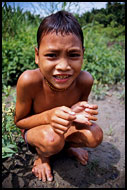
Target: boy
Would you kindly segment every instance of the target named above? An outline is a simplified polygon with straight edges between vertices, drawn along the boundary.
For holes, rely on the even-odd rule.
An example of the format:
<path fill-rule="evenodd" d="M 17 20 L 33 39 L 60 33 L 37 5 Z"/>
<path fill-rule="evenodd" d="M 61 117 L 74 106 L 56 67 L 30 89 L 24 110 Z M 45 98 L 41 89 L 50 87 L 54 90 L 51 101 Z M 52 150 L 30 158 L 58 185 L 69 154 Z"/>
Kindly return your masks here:
<path fill-rule="evenodd" d="M 37 40 L 38 46 L 35 50 L 35 62 L 39 68 L 34 70 L 26 70 L 19 78 L 17 84 L 17 96 L 15 118 L 15 124 L 24 132 L 25 140 L 27 143 L 36 149 L 38 157 L 34 162 L 32 171 L 34 175 L 44 182 L 53 180 L 50 164 L 50 157 L 55 154 L 61 151 L 66 144 L 67 152 L 70 156 L 74 156 L 83 165 L 87 164 L 88 159 L 88 155 L 87 151 L 80 147 L 97 147 L 102 141 L 103 137 L 103 133 L 100 127 L 96 123 L 89 121 L 91 120 L 95 121 L 98 119 L 94 116 L 98 114 L 97 109 L 97 105 L 90 105 L 87 103 L 93 82 L 92 76 L 87 71 L 81 71 L 81 67 L 83 63 L 83 56 L 84 52 L 83 43 L 83 34 L 79 24 L 73 15 L 65 11 L 60 11 L 55 14 L 53 14 L 45 18 L 40 25 L 37 34 Z"/>

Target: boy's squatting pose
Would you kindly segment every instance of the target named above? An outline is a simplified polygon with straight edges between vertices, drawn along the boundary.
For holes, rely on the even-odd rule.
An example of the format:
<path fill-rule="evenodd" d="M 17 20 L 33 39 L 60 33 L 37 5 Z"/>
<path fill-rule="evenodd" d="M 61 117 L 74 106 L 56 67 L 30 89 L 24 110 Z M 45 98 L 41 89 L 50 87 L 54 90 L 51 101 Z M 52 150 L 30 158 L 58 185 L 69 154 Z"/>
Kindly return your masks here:
<path fill-rule="evenodd" d="M 35 62 L 39 68 L 34 70 L 28 70 L 22 73 L 17 82 L 17 94 L 15 118 L 15 125 L 24 131 L 25 140 L 30 145 L 36 149 L 38 157 L 34 162 L 32 171 L 35 175 L 37 177 L 44 182 L 47 180 L 52 182 L 53 178 L 50 165 L 50 157 L 59 152 L 64 148 L 65 144 L 67 144 L 67 148 L 66 152 L 71 156 L 74 156 L 83 165 L 87 164 L 88 159 L 88 155 L 87 151 L 80 147 L 91 147 L 93 148 L 99 145 L 102 141 L 103 137 L 103 133 L 100 127 L 95 122 L 91 122 L 90 120 L 95 121 L 98 119 L 94 116 L 98 114 L 97 105 L 92 105 L 88 104 L 88 99 L 93 83 L 93 79 L 89 72 L 81 71 L 81 67 L 83 63 L 84 48 L 83 47 L 83 34 L 80 26 L 74 16 L 67 12 L 63 11 L 60 11 L 47 17 L 41 23 L 37 33 L 37 40 L 38 46 L 35 50 Z"/>

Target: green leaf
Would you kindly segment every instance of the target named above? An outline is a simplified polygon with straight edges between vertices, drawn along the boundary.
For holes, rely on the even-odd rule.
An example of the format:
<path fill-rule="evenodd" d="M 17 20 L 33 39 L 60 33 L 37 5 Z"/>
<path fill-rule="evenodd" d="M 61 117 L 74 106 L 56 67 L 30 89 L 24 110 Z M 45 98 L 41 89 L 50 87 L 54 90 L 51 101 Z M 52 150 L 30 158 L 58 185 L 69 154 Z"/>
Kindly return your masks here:
<path fill-rule="evenodd" d="M 2 153 L 6 153 L 4 152 L 9 153 L 14 153 L 16 152 L 8 147 L 2 147 Z"/>

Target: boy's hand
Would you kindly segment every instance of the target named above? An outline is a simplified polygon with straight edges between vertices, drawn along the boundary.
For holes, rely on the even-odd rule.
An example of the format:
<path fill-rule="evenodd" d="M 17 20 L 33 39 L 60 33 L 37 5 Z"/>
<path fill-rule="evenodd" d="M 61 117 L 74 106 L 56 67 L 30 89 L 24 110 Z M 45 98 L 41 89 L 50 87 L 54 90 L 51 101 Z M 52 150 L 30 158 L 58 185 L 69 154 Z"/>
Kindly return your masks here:
<path fill-rule="evenodd" d="M 64 134 L 68 130 L 72 123 L 72 120 L 73 122 L 76 118 L 76 114 L 72 111 L 71 110 L 70 108 L 63 106 L 59 107 L 58 107 L 51 110 L 50 115 L 50 120 L 49 118 L 50 123 L 54 130 L 56 132 L 60 134 Z"/>
<path fill-rule="evenodd" d="M 76 104 L 71 107 L 71 110 L 76 113 L 76 119 L 73 121 L 80 123 L 88 125 L 92 125 L 92 124 L 89 120 L 97 121 L 96 120 L 98 119 L 93 115 L 97 115 L 98 113 L 98 111 L 96 109 L 99 107 L 96 105 L 92 105 L 88 104 L 88 102 L 83 101 L 81 102 L 80 102 Z"/>

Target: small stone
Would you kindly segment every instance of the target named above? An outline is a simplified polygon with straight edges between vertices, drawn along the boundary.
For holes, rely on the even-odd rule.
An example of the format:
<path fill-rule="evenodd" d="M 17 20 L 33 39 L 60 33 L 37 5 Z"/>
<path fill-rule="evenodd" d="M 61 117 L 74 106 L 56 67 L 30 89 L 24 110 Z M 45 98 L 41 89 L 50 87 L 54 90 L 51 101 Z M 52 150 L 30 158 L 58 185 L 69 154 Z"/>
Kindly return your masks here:
<path fill-rule="evenodd" d="M 11 183 L 12 179 L 12 175 L 10 173 L 9 176 L 7 178 L 6 177 L 2 183 L 2 188 L 13 188 L 13 184 Z"/>
<path fill-rule="evenodd" d="M 20 176 L 18 179 L 19 183 L 19 187 L 22 188 L 24 187 L 24 182 L 22 178 Z"/>

